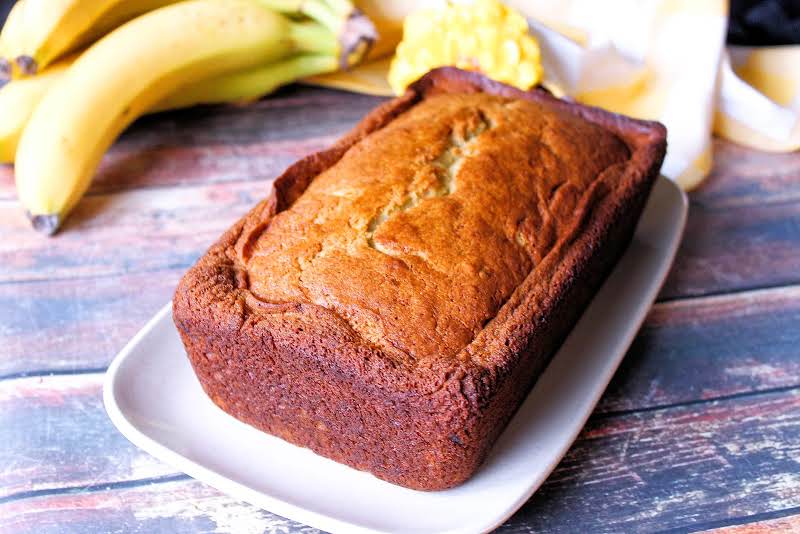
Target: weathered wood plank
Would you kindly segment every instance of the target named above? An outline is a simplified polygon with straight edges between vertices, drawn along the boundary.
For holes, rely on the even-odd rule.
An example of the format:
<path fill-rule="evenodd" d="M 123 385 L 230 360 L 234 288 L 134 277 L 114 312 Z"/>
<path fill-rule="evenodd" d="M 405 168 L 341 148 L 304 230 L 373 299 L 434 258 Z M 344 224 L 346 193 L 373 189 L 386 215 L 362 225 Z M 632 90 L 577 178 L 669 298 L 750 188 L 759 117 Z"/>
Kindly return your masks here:
<path fill-rule="evenodd" d="M 185 265 L 199 254 L 228 224 L 266 193 L 268 181 L 281 172 L 289 162 L 330 143 L 380 100 L 374 98 L 321 89 L 293 87 L 244 109 L 232 106 L 208 107 L 145 118 L 124 135 L 111 152 L 92 190 L 93 194 L 81 203 L 62 235 L 50 241 L 33 234 L 13 198 L 13 179 L 9 167 L 0 172 L 0 223 L 5 235 L 0 247 L 0 281 L 105 274 L 173 265 L 177 254 Z M 781 155 L 763 154 L 718 141 L 717 167 L 706 185 L 694 194 L 686 239 L 661 297 L 670 298 L 800 282 L 800 202 L 785 202 L 799 199 L 800 154 Z M 77 247 L 89 253 L 86 263 L 73 258 Z M 194 232 L 197 220 L 207 225 L 208 234 Z M 233 202 L 218 208 L 219 194 Z M 166 236 L 161 225 L 166 219 L 173 223 Z M 142 241 L 153 244 L 145 250 L 136 246 Z M 119 243 L 129 241 L 134 245 L 120 250 Z M 159 186 L 150 192 L 135 189 Z"/>
<path fill-rule="evenodd" d="M 171 299 L 175 287 L 183 272 L 181 268 L 150 273 L 139 273 L 82 280 L 71 279 L 19 284 L 0 284 L 0 376 L 30 372 L 64 371 L 104 368 L 131 337 L 165 304 Z"/>
<path fill-rule="evenodd" d="M 792 515 L 794 516 L 784 517 L 738 525 L 716 528 L 705 532 L 716 534 L 800 534 L 800 515 Z"/>
<path fill-rule="evenodd" d="M 19 534 L 104 533 L 133 533 L 150 534 L 155 533 L 194 534 L 200 532 L 248 534 L 315 534 L 321 531 L 289 520 L 227 497 L 212 488 L 194 480 L 182 480 L 153 485 L 104 489 L 88 492 L 51 495 L 0 505 L 0 523 L 4 532 Z"/>
<path fill-rule="evenodd" d="M 591 419 L 573 447 L 544 486 L 501 531 L 508 532 L 645 531 L 668 528 L 702 528 L 706 524 L 800 506 L 800 387 L 790 390 L 653 411 Z M 0 487 L 5 488 L 5 503 L 0 504 L 0 524 L 17 524 L 33 530 L 46 527 L 53 522 L 83 525 L 81 517 L 96 524 L 120 520 L 117 512 L 135 520 L 191 515 L 192 521 L 206 520 L 233 505 L 245 517 L 271 518 L 228 501 L 202 485 L 179 482 L 174 485 L 191 488 L 175 499 L 170 485 L 159 484 L 137 489 L 143 497 L 128 497 L 129 481 L 172 476 L 174 472 L 131 445 L 109 428 L 100 400 L 101 374 L 83 376 L 31 378 L 0 382 L 0 413 L 4 419 L 0 432 L 10 451 L 0 458 Z M 147 512 L 157 500 L 169 511 Z M 74 490 L 87 487 L 92 491 L 78 495 L 63 495 Z M 51 446 L 55 434 L 61 440 L 58 447 Z M 214 504 L 207 507 L 201 503 L 212 496 Z M 110 491 L 98 491 L 110 484 Z"/>
<path fill-rule="evenodd" d="M 711 174 L 699 188 L 691 193 L 692 201 L 703 206 L 727 207 L 782 202 L 795 202 L 800 200 L 800 152 L 782 154 L 757 151 L 716 138 L 713 143 L 714 157 L 714 165 Z"/>
<path fill-rule="evenodd" d="M 655 304 L 597 408 L 599 412 L 630 410 L 721 397 L 774 388 L 800 385 L 800 285 L 791 287 L 661 303 Z"/>
<path fill-rule="evenodd" d="M 281 173 L 289 164 L 303 156 L 327 147 L 348 130 L 384 99 L 318 88 L 292 86 L 249 106 L 209 106 L 145 117 L 130 127 L 107 154 L 89 191 L 89 195 L 140 188 L 270 179 Z M 12 166 L 0 165 L 0 199 L 16 198 Z"/>
<path fill-rule="evenodd" d="M 0 222 L 10 233 L 0 241 L 0 282 L 57 279 L 79 277 L 83 278 L 158 270 L 173 267 L 188 267 L 233 223 L 270 191 L 270 181 L 252 181 L 221 184 L 133 190 L 121 194 L 95 195 L 84 199 L 67 222 L 62 232 L 51 238 L 44 237 L 31 230 L 15 202 L 0 200 Z M 91 287 L 92 281 L 86 280 L 86 285 Z"/>
<path fill-rule="evenodd" d="M 698 529 L 711 522 L 797 507 L 800 499 L 800 389 L 790 391 L 590 421 L 564 459 L 540 490 L 500 531 L 511 533 L 552 532 L 649 532 L 671 528 Z"/>
<path fill-rule="evenodd" d="M 675 298 L 796 283 L 800 282 L 800 203 L 710 208 L 694 203 L 690 209 L 685 235 L 669 277 L 659 298 Z"/>
<path fill-rule="evenodd" d="M 102 389 L 103 373 L 81 375 L 25 378 L 0 382 L 0 458 L 0 499 L 20 492 L 39 491 L 75 486 L 90 486 L 103 482 L 148 478 L 174 474 L 174 470 L 133 446 L 116 430 L 105 412 L 102 401 Z"/>

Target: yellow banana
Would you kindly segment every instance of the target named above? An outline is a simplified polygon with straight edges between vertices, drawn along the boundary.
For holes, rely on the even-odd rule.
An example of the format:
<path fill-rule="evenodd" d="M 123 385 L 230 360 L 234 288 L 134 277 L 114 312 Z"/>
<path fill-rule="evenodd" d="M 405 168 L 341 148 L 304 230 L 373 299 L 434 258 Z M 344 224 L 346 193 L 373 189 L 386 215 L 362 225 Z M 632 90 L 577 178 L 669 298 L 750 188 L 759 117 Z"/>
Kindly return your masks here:
<path fill-rule="evenodd" d="M 19 0 L 13 7 L 0 36 L 0 81 L 11 78 L 14 70 L 21 75 L 31 75 L 43 69 L 55 59 L 95 41 L 124 23 L 142 14 L 184 0 Z M 255 0 L 265 6 L 278 12 L 300 16 L 304 15 L 318 21 L 343 38 L 343 45 L 347 48 L 343 25 L 351 25 L 354 30 L 350 34 L 358 34 L 359 44 L 368 46 L 375 39 L 374 26 L 355 9 L 349 0 L 337 0 L 331 3 L 324 0 Z M 367 39 L 367 28 L 372 28 L 373 34 Z M 12 61 L 17 63 L 17 69 L 13 68 Z M 362 54 L 357 50 L 358 60 Z"/>
<path fill-rule="evenodd" d="M 71 57 L 58 62 L 40 74 L 32 77 L 16 80 L 0 88 L 0 163 L 13 163 L 17 146 L 22 132 L 37 105 L 53 85 L 62 78 L 66 70 L 75 59 Z"/>
<path fill-rule="evenodd" d="M 258 99 L 282 86 L 304 77 L 337 70 L 339 60 L 336 55 L 302 54 L 277 62 L 201 81 L 180 89 L 157 104 L 150 112 L 157 112 L 188 107 L 199 104 L 210 104 L 228 102 L 249 102 Z M 62 78 L 74 57 L 57 62 L 38 75 L 14 81 L 0 90 L 0 163 L 13 163 L 19 140 L 23 130 L 37 105 L 53 85 Z"/>
<path fill-rule="evenodd" d="M 13 6 L 0 35 L 0 81 L 11 78 L 13 61 L 18 60 L 24 70 L 19 73 L 29 75 L 41 70 L 56 58 L 93 42 L 122 24 L 144 13 L 182 0 L 18 0 Z M 336 34 L 343 34 L 341 26 L 359 16 L 374 31 L 374 26 L 347 0 L 255 0 L 274 11 L 297 16 L 307 16 L 323 24 Z M 3 47 L 4 40 L 9 46 Z"/>
<path fill-rule="evenodd" d="M 55 232 L 65 216 L 86 190 L 103 153 L 127 125 L 182 86 L 231 72 L 269 63 L 300 51 L 329 53 L 336 45 L 336 37 L 324 28 L 320 31 L 308 23 L 296 23 L 249 0 L 188 0 L 144 14 L 118 28 L 93 45 L 71 66 L 63 77 L 46 95 L 35 110 L 21 137 L 16 156 L 16 181 L 19 197 L 35 228 L 48 234 Z"/>

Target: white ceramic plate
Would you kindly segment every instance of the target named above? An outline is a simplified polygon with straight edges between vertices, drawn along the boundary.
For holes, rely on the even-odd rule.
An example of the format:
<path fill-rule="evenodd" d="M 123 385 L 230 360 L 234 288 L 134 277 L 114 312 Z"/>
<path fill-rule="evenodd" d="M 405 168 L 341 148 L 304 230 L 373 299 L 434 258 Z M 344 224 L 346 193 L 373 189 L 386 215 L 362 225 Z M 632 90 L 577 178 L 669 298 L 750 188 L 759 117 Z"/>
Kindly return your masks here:
<path fill-rule="evenodd" d="M 331 532 L 482 532 L 500 525 L 528 500 L 559 462 L 583 426 L 630 345 L 667 274 L 683 232 L 687 209 L 686 197 L 670 180 L 659 178 L 632 243 L 499 440 L 485 464 L 473 478 L 458 488 L 439 492 L 419 492 L 395 486 L 255 430 L 223 412 L 206 397 L 194 375 L 171 318 L 171 305 L 165 306 L 121 351 L 108 370 L 104 390 L 105 407 L 114 424 L 130 441 L 170 465 L 233 496 L 280 515 Z"/>

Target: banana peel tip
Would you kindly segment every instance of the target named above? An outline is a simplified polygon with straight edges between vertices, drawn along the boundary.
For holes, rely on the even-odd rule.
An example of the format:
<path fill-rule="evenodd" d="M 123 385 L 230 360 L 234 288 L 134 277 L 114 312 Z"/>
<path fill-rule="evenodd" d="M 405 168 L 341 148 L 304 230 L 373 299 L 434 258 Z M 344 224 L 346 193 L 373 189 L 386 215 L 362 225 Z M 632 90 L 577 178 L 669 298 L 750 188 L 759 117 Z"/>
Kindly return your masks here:
<path fill-rule="evenodd" d="M 48 236 L 54 235 L 58 230 L 62 222 L 61 218 L 58 214 L 40 215 L 32 215 L 29 211 L 27 214 L 32 226 L 35 230 Z"/>
<path fill-rule="evenodd" d="M 15 62 L 23 75 L 30 76 L 35 75 L 38 69 L 38 65 L 36 61 L 33 57 L 26 55 L 21 55 L 16 58 Z"/>
<path fill-rule="evenodd" d="M 12 70 L 11 63 L 5 58 L 0 58 L 0 87 L 9 81 L 10 81 Z"/>
<path fill-rule="evenodd" d="M 378 39 L 378 33 L 373 23 L 364 13 L 357 9 L 353 9 L 350 13 L 345 23 L 339 38 L 342 52 L 340 58 L 340 65 L 342 69 L 347 69 L 361 61 L 369 52 L 372 46 Z"/>

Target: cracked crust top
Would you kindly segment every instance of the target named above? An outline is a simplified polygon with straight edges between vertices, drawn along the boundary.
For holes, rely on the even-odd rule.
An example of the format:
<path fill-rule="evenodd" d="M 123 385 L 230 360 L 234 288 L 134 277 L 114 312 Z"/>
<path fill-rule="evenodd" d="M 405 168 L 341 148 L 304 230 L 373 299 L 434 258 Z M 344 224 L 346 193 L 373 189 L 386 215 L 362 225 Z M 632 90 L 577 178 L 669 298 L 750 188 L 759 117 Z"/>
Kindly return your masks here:
<path fill-rule="evenodd" d="M 629 157 L 628 147 L 613 133 L 573 115 L 538 103 L 481 93 L 432 96 L 353 146 L 337 163 L 319 175 L 288 210 L 280 212 L 257 237 L 247 257 L 240 258 L 249 275 L 250 290 L 259 300 L 270 303 L 311 303 L 335 312 L 368 343 L 395 361 L 409 365 L 432 358 L 452 358 L 478 334 L 535 266 L 560 242 L 575 234 L 575 212 L 581 210 L 599 180 L 617 179 Z"/>

